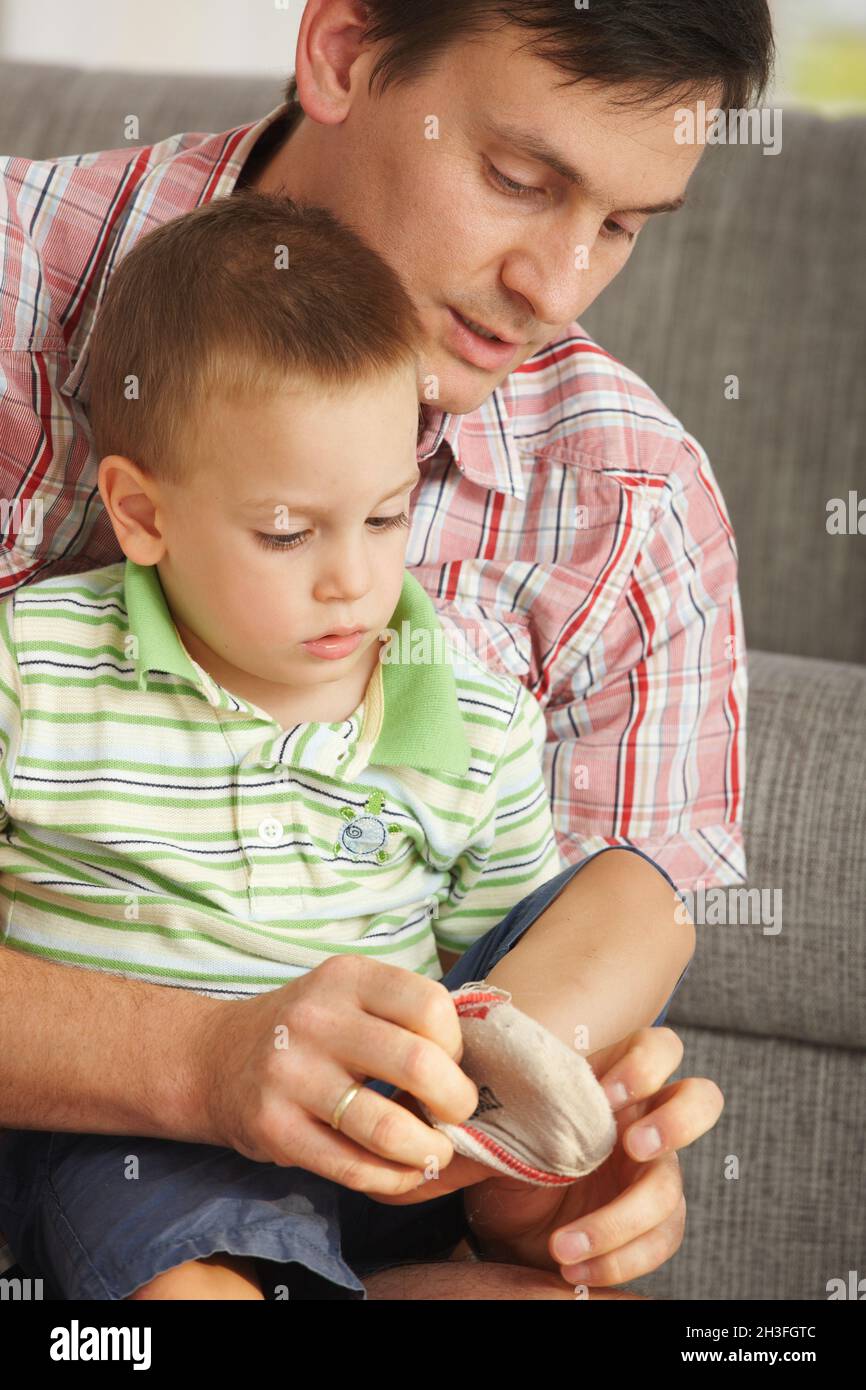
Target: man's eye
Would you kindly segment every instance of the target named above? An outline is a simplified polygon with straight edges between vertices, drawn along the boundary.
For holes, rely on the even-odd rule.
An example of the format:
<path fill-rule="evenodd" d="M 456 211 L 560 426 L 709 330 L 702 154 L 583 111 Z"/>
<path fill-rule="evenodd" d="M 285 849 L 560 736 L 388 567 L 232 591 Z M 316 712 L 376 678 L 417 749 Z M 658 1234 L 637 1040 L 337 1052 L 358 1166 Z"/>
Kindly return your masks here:
<path fill-rule="evenodd" d="M 512 197 L 524 198 L 543 194 L 545 190 L 519 183 L 506 176 L 492 164 L 488 160 L 488 166 L 493 177 L 503 192 Z M 636 233 L 609 219 L 604 225 L 606 239 L 626 239 L 630 242 L 634 240 Z"/>
<path fill-rule="evenodd" d="M 488 166 L 492 175 L 499 186 L 508 196 L 517 197 L 530 197 L 544 192 L 544 190 L 519 183 L 507 177 L 492 164 L 488 160 Z"/>
<path fill-rule="evenodd" d="M 616 222 L 611 223 L 609 219 L 604 225 L 605 229 L 610 225 L 610 230 L 606 231 L 606 236 L 615 239 L 626 238 L 630 241 L 633 241 L 637 233 L 629 230 Z"/>

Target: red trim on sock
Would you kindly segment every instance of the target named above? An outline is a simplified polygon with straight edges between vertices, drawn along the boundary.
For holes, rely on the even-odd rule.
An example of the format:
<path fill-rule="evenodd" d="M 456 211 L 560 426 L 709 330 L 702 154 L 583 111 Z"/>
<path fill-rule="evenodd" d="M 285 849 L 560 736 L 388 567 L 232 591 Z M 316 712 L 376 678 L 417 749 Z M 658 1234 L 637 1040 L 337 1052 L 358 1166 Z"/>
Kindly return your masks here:
<path fill-rule="evenodd" d="M 574 1183 L 577 1179 L 570 1176 L 549 1173 L 531 1166 L 516 1157 L 485 1133 L 471 1126 L 466 1122 L 459 1126 L 485 1149 L 499 1158 L 513 1171 L 523 1176 L 548 1185 L 562 1185 Z"/>
<path fill-rule="evenodd" d="M 496 995 L 481 991 L 474 991 L 461 998 L 457 997 L 455 1001 L 455 1007 L 459 1016 L 476 1017 L 484 1020 L 492 1007 L 508 1002 Z"/>

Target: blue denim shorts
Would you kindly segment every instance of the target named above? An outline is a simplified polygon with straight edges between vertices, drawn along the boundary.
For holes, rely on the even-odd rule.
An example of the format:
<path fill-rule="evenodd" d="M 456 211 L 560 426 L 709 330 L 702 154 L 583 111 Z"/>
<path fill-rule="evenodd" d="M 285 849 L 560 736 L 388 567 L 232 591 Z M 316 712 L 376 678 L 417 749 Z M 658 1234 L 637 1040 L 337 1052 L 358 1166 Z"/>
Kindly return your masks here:
<path fill-rule="evenodd" d="M 363 1277 L 394 1265 L 447 1259 L 466 1233 L 462 1191 L 410 1206 L 388 1206 L 303 1169 L 253 1161 L 226 1147 L 142 1137 L 17 1130 L 0 1132 L 0 1226 L 24 1276 L 43 1278 L 44 1297 L 57 1300 L 122 1300 L 158 1274 L 184 1262 L 223 1252 L 258 1259 L 267 1296 L 286 1297 L 273 1291 L 283 1284 L 290 1298 L 367 1298 Z M 469 980 L 484 978 L 594 854 L 560 872 L 514 907 L 500 923 L 472 945 L 442 980 L 452 990 Z M 364 1083 L 387 1097 L 399 1088 L 372 1078 Z M 668 874 L 640 851 L 632 850 L 651 862 L 675 889 Z M 663 1023 L 669 1002 L 653 1026 Z M 129 1180 L 133 1158 L 138 1176 Z"/>

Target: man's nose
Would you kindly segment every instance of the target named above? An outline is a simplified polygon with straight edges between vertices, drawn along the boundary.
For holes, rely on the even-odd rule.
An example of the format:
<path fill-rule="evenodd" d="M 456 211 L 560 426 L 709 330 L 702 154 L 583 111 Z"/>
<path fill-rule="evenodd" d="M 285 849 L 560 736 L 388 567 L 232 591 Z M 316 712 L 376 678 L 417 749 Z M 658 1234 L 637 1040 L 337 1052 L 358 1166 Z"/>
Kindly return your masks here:
<path fill-rule="evenodd" d="M 565 223 L 556 233 L 529 239 L 509 251 L 505 256 L 501 276 L 504 286 L 513 294 L 518 294 L 529 303 L 536 320 L 551 329 L 560 327 L 578 318 L 613 277 L 616 268 L 602 253 L 598 234 L 597 215 L 584 212 Z"/>

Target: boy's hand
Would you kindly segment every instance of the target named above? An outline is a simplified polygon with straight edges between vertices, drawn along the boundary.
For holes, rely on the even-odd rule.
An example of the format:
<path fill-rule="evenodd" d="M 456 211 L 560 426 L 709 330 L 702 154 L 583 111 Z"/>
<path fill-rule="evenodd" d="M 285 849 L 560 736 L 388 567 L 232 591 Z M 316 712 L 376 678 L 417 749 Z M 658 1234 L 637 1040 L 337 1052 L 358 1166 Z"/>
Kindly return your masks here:
<path fill-rule="evenodd" d="M 221 1004 L 208 1013 L 197 1037 L 199 1088 L 211 1143 L 231 1147 L 248 1158 L 290 1167 L 295 1165 L 369 1196 L 407 1193 L 425 1182 L 425 1169 L 447 1168 L 455 1154 L 450 1139 L 411 1109 L 362 1085 L 343 1112 L 338 1132 L 330 1123 L 336 1107 L 351 1084 L 378 1077 L 420 1098 L 435 1113 L 455 1125 L 470 1117 L 479 1102 L 477 1088 L 458 1066 L 464 1048 L 458 1016 L 448 990 L 439 982 L 381 961 L 348 954 L 334 956 L 290 983 L 249 1000 Z"/>
<path fill-rule="evenodd" d="M 641 1028 L 606 1053 L 610 1068 L 600 1077 L 616 1115 L 619 1140 L 608 1159 L 592 1173 L 565 1188 L 545 1189 L 497 1175 L 474 1185 L 463 1195 L 467 1218 L 485 1254 L 495 1260 L 559 1269 L 567 1283 L 603 1287 L 634 1280 L 662 1266 L 682 1243 L 686 1210 L 677 1150 L 688 1146 L 714 1126 L 724 1106 L 724 1097 L 714 1082 L 706 1078 L 686 1078 L 664 1086 L 683 1058 L 683 1043 L 670 1027 Z M 636 1142 L 640 1131 L 656 1127 L 662 1144 L 652 1155 L 639 1154 Z M 584 1231 L 592 1244 L 585 1254 L 570 1253 L 563 1243 Z M 629 1093 L 624 1102 L 610 1091 L 620 1081 Z M 640 1124 L 649 1116 L 652 1124 Z"/>

